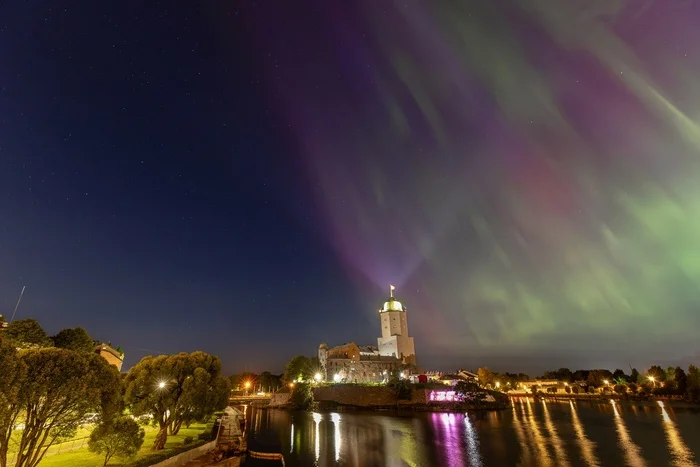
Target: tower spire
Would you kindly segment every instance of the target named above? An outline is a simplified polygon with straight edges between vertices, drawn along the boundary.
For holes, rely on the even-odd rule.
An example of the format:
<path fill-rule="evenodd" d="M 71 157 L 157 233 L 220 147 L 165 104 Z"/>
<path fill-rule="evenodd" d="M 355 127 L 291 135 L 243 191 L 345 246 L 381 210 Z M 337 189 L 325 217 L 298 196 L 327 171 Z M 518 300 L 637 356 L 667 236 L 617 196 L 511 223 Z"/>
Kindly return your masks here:
<path fill-rule="evenodd" d="M 394 293 L 395 287 L 392 285 L 390 285 L 390 297 L 392 298 L 394 297 Z"/>

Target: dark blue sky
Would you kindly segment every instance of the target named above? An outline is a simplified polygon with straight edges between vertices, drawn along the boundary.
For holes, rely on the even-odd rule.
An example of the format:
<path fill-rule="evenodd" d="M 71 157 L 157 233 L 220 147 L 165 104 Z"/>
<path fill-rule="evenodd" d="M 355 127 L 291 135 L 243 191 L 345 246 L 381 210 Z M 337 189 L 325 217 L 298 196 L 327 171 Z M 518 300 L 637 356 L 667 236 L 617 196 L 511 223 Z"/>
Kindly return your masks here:
<path fill-rule="evenodd" d="M 204 350 L 220 355 L 227 371 L 281 369 L 296 353 L 314 354 L 320 341 L 374 343 L 379 330 L 376 313 L 392 282 L 406 305 L 420 363 L 428 367 L 489 365 L 501 370 L 538 371 L 550 367 L 621 367 L 680 362 L 697 355 L 700 260 L 693 260 L 700 231 L 697 147 L 698 74 L 700 34 L 692 21 L 700 12 L 688 2 L 596 2 L 581 12 L 573 4 L 501 1 L 468 6 L 459 2 L 306 2 L 88 2 L 61 7 L 52 2 L 0 4 L 0 306 L 8 316 L 23 285 L 28 287 L 18 317 L 36 317 L 49 333 L 80 324 L 94 336 L 125 348 L 127 367 L 148 353 Z"/>
<path fill-rule="evenodd" d="M 135 3 L 120 7 L 93 2 L 64 10 L 45 3 L 5 5 L 0 26 L 0 109 L 0 213 L 0 294 L 3 314 L 9 316 L 22 284 L 28 286 L 18 317 L 36 317 L 51 334 L 63 327 L 82 325 L 94 336 L 124 347 L 129 365 L 148 353 L 201 349 L 220 354 L 228 371 L 248 368 L 281 370 L 284 360 L 300 352 L 312 353 L 324 335 L 339 336 L 339 329 L 360 334 L 364 323 L 356 313 L 361 304 L 329 245 L 314 227 L 311 189 L 296 157 L 284 143 L 288 133 L 274 118 L 269 92 L 265 89 L 239 13 L 233 6 L 195 9 L 174 4 L 146 6 Z"/>

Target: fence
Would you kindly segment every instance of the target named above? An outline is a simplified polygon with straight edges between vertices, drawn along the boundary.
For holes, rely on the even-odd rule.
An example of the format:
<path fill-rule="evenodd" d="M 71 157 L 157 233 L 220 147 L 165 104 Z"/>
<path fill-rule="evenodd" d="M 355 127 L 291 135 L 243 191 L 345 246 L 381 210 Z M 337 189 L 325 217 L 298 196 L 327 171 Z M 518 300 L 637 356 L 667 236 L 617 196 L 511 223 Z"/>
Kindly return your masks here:
<path fill-rule="evenodd" d="M 86 436 L 61 443 L 57 443 L 49 447 L 44 457 L 60 454 L 62 452 L 67 452 L 82 448 L 88 444 L 89 437 Z M 7 465 L 13 465 L 17 456 L 17 452 L 8 453 Z"/>

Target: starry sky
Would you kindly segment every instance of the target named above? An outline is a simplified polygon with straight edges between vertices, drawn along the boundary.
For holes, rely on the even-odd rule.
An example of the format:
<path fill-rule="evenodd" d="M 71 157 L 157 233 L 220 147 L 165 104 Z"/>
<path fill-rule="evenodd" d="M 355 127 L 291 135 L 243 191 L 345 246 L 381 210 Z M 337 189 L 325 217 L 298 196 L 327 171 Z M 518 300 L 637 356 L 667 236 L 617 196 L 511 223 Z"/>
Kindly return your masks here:
<path fill-rule="evenodd" d="M 700 2 L 691 0 L 453 1 L 245 1 L 235 2 L 163 2 L 3 3 L 0 11 L 0 313 L 10 315 L 23 285 L 27 287 L 17 317 L 36 317 L 50 334 L 75 325 L 126 350 L 126 368 L 146 355 L 200 349 L 220 355 L 226 372 L 278 370 L 296 353 L 314 354 L 319 343 L 375 343 L 380 330 L 376 313 L 393 283 L 407 308 L 420 364 L 429 368 L 476 367 L 535 372 L 556 367 L 644 367 L 654 363 L 684 363 L 700 357 L 696 331 L 700 326 L 700 63 Z"/>

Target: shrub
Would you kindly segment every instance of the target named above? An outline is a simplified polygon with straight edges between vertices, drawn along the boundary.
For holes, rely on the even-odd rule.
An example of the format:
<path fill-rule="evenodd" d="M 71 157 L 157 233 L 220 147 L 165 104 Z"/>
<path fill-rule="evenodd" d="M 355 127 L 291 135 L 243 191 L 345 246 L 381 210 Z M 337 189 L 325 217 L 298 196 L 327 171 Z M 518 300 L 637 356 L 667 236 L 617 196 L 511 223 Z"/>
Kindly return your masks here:
<path fill-rule="evenodd" d="M 193 438 L 192 436 L 188 436 L 184 438 L 183 444 L 186 445 L 191 444 L 193 442 Z"/>
<path fill-rule="evenodd" d="M 397 398 L 399 400 L 410 400 L 412 395 L 412 386 L 409 380 L 402 379 L 393 377 L 388 381 L 387 386 Z"/>
<path fill-rule="evenodd" d="M 311 385 L 306 383 L 296 383 L 291 394 L 290 399 L 290 405 L 296 409 L 305 410 L 309 409 L 313 405 L 314 399 Z"/>

